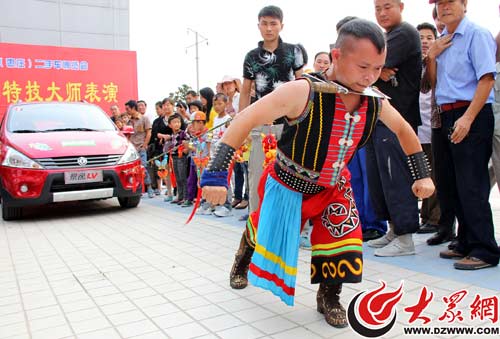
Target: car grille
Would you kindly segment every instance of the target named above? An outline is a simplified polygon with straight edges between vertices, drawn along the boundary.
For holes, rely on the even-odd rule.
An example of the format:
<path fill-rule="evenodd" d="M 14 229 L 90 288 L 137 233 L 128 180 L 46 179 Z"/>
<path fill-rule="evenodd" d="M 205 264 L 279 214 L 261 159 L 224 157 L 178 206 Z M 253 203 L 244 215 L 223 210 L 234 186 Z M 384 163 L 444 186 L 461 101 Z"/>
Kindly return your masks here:
<path fill-rule="evenodd" d="M 95 156 L 77 156 L 49 158 L 41 158 L 35 160 L 47 169 L 76 168 L 85 168 L 94 167 L 111 166 L 116 165 L 122 155 L 99 155 Z M 85 158 L 87 161 L 86 165 L 80 165 L 78 161 L 79 158 Z"/>

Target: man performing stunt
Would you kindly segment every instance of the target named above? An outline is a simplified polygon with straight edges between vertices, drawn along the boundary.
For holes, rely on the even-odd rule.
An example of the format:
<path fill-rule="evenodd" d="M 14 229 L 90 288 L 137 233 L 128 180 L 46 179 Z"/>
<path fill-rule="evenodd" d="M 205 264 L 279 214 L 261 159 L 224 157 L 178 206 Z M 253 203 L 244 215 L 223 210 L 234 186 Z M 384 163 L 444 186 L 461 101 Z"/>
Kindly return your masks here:
<path fill-rule="evenodd" d="M 339 300 L 342 284 L 360 282 L 362 273 L 362 232 L 350 185 L 350 175 L 346 166 L 358 146 L 367 142 L 377 118 L 383 121 L 397 136 L 409 160 L 408 176 L 413 176 L 414 182 L 412 189 L 416 197 L 427 198 L 435 189 L 429 175 L 429 168 L 418 139 L 410 126 L 378 91 L 369 87 L 377 80 L 385 63 L 386 45 L 383 32 L 373 23 L 359 18 L 345 24 L 339 33 L 335 48 L 331 51 L 333 62 L 324 79 L 316 75 L 284 84 L 238 114 L 219 143 L 202 177 L 203 196 L 212 204 L 222 204 L 226 201 L 227 177 L 229 167 L 236 149 L 240 146 L 252 128 L 283 117 L 287 120 L 278 147 L 276 161 L 265 169 L 259 185 L 260 206 L 251 214 L 241 241 L 230 276 L 230 283 L 233 288 L 245 288 L 249 280 L 253 284 L 271 291 L 289 305 L 293 305 L 299 246 L 300 231 L 306 220 L 312 220 L 314 226 L 312 236 L 311 282 L 320 284 L 317 296 L 317 310 L 324 314 L 327 323 L 335 327 L 347 327 L 346 313 Z"/>

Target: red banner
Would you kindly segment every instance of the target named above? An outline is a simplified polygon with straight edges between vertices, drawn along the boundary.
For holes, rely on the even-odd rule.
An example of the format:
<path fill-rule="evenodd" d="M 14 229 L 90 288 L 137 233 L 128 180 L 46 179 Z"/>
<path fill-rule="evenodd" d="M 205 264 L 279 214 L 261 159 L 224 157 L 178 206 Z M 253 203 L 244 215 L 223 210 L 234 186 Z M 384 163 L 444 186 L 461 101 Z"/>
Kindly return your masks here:
<path fill-rule="evenodd" d="M 110 115 L 110 105 L 117 104 L 121 111 L 124 111 L 124 103 L 130 99 L 136 99 L 138 94 L 137 85 L 137 71 L 136 52 L 132 51 L 102 50 L 96 49 L 76 48 L 0 43 L 0 119 L 10 104 L 20 101 L 26 102 L 41 101 L 84 101 L 98 105 Z"/>

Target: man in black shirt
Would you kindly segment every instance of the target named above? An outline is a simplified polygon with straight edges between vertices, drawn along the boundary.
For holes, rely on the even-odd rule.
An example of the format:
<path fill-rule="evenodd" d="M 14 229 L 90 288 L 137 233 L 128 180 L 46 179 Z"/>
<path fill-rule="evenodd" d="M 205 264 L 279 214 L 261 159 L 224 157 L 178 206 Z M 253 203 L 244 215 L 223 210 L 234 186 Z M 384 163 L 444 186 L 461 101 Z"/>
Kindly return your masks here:
<path fill-rule="evenodd" d="M 411 191 L 412 179 L 407 169 L 407 159 L 395 135 L 383 123 L 378 121 L 371 140 L 367 145 L 367 164 L 370 194 L 376 214 L 380 219 L 389 220 L 389 230 L 384 237 L 367 242 L 369 246 L 377 248 L 374 253 L 377 256 L 392 256 L 411 255 L 415 253 L 412 235 L 418 229 L 419 221 L 417 200 Z M 421 122 L 419 108 L 419 95 L 422 66 L 421 45 L 418 31 L 412 26 L 402 20 L 402 12 L 405 5 L 399 0 L 375 0 L 375 11 L 377 22 L 386 30 L 387 46 L 387 55 L 385 64 L 378 81 L 374 84 L 391 98 L 390 102 L 400 113 L 416 132 Z"/>

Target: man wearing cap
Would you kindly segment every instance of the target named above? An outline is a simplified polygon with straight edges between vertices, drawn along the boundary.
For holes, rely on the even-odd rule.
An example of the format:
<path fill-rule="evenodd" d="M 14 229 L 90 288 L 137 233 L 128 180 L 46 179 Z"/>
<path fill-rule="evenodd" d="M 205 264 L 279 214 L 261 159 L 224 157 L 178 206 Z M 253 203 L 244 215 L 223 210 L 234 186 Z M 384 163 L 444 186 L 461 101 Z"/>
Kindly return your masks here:
<path fill-rule="evenodd" d="M 283 42 L 280 37 L 280 33 L 283 28 L 283 12 L 278 6 L 265 6 L 258 14 L 258 25 L 263 41 L 259 42 L 258 47 L 248 52 L 244 60 L 243 73 L 243 81 L 239 105 L 240 111 L 246 108 L 250 103 L 251 84 L 255 84 L 255 93 L 257 100 L 272 92 L 279 85 L 292 80 L 300 76 L 307 61 L 307 54 L 302 46 Z M 251 133 L 252 145 L 249 162 L 250 212 L 256 210 L 258 203 L 258 197 L 257 190 L 258 182 L 263 170 L 264 154 L 260 146 L 262 133 L 275 133 L 278 138 L 284 125 L 280 124 L 276 126 L 260 127 L 253 129 Z"/>
<path fill-rule="evenodd" d="M 494 234 L 492 215 L 489 198 L 488 162 L 492 153 L 492 142 L 494 123 L 492 108 L 494 98 L 492 90 L 496 75 L 495 60 L 496 44 L 490 32 L 470 21 L 466 16 L 467 0 L 428 0 L 431 5 L 435 3 L 439 19 L 446 25 L 443 35 L 429 52 L 427 63 L 431 83 L 435 86 L 436 100 L 441 109 L 442 133 L 448 137 L 448 143 L 443 153 L 444 157 L 436 160 L 447 166 L 447 180 L 438 181 L 438 192 L 441 203 L 453 206 L 459 222 L 458 243 L 455 249 L 441 252 L 439 257 L 447 259 L 461 259 L 454 263 L 455 269 L 474 270 L 498 265 L 500 253 Z"/>

